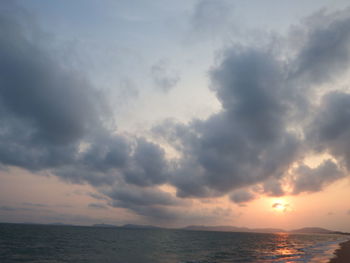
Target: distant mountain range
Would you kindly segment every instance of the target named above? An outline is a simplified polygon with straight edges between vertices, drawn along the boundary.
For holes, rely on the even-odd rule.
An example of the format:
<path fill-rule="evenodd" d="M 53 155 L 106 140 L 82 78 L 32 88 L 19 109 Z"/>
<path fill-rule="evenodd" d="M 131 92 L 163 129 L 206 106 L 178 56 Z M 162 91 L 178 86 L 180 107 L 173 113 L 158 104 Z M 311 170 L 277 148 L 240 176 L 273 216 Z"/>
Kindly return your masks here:
<path fill-rule="evenodd" d="M 350 233 L 346 233 L 338 231 L 335 231 L 317 227 L 307 227 L 293 230 L 289 231 L 283 229 L 275 228 L 254 228 L 252 229 L 244 227 L 224 226 L 189 226 L 182 229 L 185 229 L 183 230 L 202 231 L 213 231 L 234 232 L 242 232 L 263 233 L 277 233 L 281 232 L 288 233 L 294 233 L 315 234 L 343 234 L 350 235 Z"/>
<path fill-rule="evenodd" d="M 286 232 L 285 230 L 276 228 L 256 228 L 252 229 L 244 227 L 226 226 L 201 226 L 195 225 L 193 226 L 188 226 L 182 229 L 186 230 L 201 231 L 212 231 L 231 232 L 246 232 L 265 233 L 271 233 L 282 232 Z"/>
<path fill-rule="evenodd" d="M 194 231 L 206 231 L 229 232 L 238 232 L 261 233 L 277 233 L 281 232 L 288 233 L 294 233 L 317 234 L 330 234 L 334 233 L 339 234 L 350 234 L 337 231 L 334 231 L 322 228 L 316 227 L 308 227 L 287 231 L 283 229 L 277 228 L 248 228 L 244 227 L 226 226 L 210 226 L 196 225 L 192 225 L 182 228 L 177 228 L 181 230 Z M 136 229 L 161 229 L 163 228 L 151 225 L 146 225 L 128 224 L 121 226 L 112 225 L 108 224 L 96 224 L 92 227 L 104 227 L 108 228 L 113 227 L 123 228 Z"/>
<path fill-rule="evenodd" d="M 121 228 L 144 229 L 161 229 L 161 227 L 154 226 L 150 225 L 144 225 L 130 224 L 126 224 L 122 226 L 118 226 L 110 224 L 94 224 L 93 227 L 111 228 Z"/>
<path fill-rule="evenodd" d="M 164 228 L 156 226 L 150 225 L 127 224 L 120 226 L 115 225 L 111 224 L 107 224 L 101 223 L 103 224 L 95 224 L 90 227 L 107 228 L 116 228 L 139 229 L 172 229 L 176 230 L 197 231 L 205 231 L 228 232 L 237 232 L 260 233 L 292 233 L 299 234 L 297 233 L 303 234 L 301 233 L 308 234 L 333 234 L 350 235 L 350 233 L 343 232 L 330 230 L 318 227 L 308 227 L 287 231 L 283 229 L 277 228 L 249 228 L 245 227 L 225 226 L 213 226 L 195 225 L 191 225 L 186 227 L 180 228 Z M 35 223 L 31 223 L 16 223 L 19 224 L 27 224 L 42 225 L 65 226 L 77 226 L 75 225 L 65 224 L 60 222 L 45 224 Z"/>
<path fill-rule="evenodd" d="M 335 231 L 334 231 L 322 228 L 316 227 L 307 227 L 303 228 L 289 231 L 291 233 L 312 233 L 329 234 L 337 232 Z"/>
<path fill-rule="evenodd" d="M 118 227 L 118 226 L 110 224 L 95 224 L 91 226 L 95 227 L 108 228 L 113 228 Z"/>

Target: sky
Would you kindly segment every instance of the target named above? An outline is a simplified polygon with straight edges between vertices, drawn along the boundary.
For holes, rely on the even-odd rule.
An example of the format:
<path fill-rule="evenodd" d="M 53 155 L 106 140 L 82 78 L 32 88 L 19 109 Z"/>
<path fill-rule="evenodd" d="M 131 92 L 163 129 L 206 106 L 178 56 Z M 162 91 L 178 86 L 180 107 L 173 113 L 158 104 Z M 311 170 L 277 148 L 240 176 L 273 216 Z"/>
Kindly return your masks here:
<path fill-rule="evenodd" d="M 2 0 L 0 7 L 0 222 L 61 223 L 84 225 L 103 223 L 121 225 L 129 223 L 176 227 L 191 225 L 226 225 L 252 227 L 274 227 L 287 229 L 314 226 L 350 232 L 350 119 L 350 7 L 347 0 L 313 0 L 303 1 L 269 0 L 186 0 L 181 1 L 159 0 L 75 0 L 48 1 L 42 0 Z"/>

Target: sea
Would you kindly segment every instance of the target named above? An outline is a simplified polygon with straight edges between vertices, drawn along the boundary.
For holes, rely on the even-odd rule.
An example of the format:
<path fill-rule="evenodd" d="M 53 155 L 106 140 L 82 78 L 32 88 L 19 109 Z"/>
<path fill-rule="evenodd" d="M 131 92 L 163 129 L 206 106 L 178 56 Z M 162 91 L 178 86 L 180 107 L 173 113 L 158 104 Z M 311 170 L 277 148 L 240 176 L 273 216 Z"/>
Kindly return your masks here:
<path fill-rule="evenodd" d="M 0 263 L 20 262 L 41 263 L 171 263 L 211 263 L 246 262 L 315 262 L 319 263 L 328 262 L 340 242 L 346 241 L 347 237 L 333 234 L 298 234 L 280 233 L 274 234 L 252 233 L 216 232 L 161 229 L 106 228 L 96 227 L 12 224 L 0 224 Z"/>

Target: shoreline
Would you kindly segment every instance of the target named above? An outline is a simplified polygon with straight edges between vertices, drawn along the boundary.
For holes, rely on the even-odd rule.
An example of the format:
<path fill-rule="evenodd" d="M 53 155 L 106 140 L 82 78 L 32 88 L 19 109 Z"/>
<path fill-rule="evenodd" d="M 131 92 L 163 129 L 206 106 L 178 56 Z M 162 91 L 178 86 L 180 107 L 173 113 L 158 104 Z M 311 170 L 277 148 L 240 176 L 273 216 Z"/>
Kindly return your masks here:
<path fill-rule="evenodd" d="M 337 249 L 334 253 L 335 256 L 328 262 L 331 263 L 349 263 L 350 261 L 350 240 L 349 240 L 340 244 L 340 248 Z"/>

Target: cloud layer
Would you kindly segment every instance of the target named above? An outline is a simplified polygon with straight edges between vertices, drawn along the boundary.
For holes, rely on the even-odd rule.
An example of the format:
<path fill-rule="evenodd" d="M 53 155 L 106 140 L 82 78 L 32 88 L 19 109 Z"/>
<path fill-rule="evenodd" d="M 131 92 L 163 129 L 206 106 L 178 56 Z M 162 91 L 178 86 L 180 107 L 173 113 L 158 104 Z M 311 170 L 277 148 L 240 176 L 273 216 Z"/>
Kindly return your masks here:
<path fill-rule="evenodd" d="M 40 29 L 19 10 L 13 15 L 8 15 L 6 9 L 0 9 L 0 163 L 4 168 L 14 166 L 40 173 L 49 173 L 73 183 L 89 183 L 104 195 L 109 205 L 127 209 L 141 216 L 158 220 L 180 219 L 191 204 L 186 198 L 220 197 L 229 194 L 232 201 L 238 203 L 250 202 L 257 194 L 279 196 L 285 194 L 282 183 L 290 178 L 291 194 L 319 191 L 331 183 L 347 175 L 350 168 L 350 94 L 343 90 L 321 90 L 319 86 L 333 83 L 347 71 L 350 57 L 350 14 L 348 10 L 332 14 L 320 13 L 310 18 L 304 27 L 299 46 L 292 53 L 288 49 L 274 50 L 274 46 L 255 47 L 234 45 L 221 52 L 218 62 L 210 71 L 211 88 L 221 104 L 221 110 L 204 120 L 195 119 L 186 124 L 168 120 L 154 128 L 151 132 L 165 140 L 180 156 L 172 159 L 167 158 L 165 149 L 159 144 L 146 138 L 120 134 L 113 125 L 113 117 L 108 114 L 108 104 L 103 95 L 94 88 L 81 72 L 73 71 L 58 62 L 38 33 Z M 155 65 L 152 70 L 157 84 L 166 91 L 175 85 L 179 79 L 166 76 L 163 65 Z M 320 154 L 326 153 L 332 157 L 314 169 L 303 163 L 304 158 L 315 153 Z M 194 20 L 203 24 L 207 10 L 215 2 L 202 0 L 199 4 Z M 226 14 L 223 4 L 210 19 L 222 21 L 221 13 Z M 175 188 L 176 195 L 160 189 L 160 185 L 170 185 Z M 91 203 L 89 208 L 102 209 L 107 208 L 102 204 Z"/>

